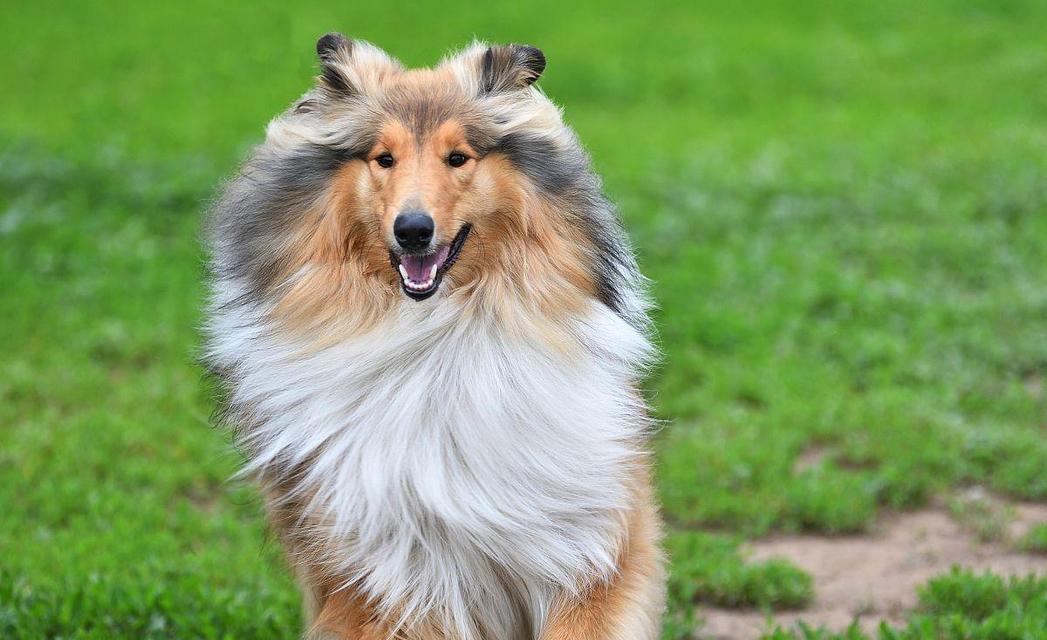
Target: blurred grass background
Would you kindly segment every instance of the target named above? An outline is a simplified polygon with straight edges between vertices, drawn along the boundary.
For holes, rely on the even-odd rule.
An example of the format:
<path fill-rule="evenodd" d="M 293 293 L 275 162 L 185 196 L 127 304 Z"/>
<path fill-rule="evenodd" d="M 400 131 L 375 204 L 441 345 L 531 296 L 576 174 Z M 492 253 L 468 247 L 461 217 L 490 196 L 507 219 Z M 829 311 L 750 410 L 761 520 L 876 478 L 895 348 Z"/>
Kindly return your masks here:
<path fill-rule="evenodd" d="M 216 184 L 262 136 L 265 122 L 304 91 L 315 71 L 313 42 L 328 30 L 374 41 L 409 65 L 425 65 L 474 38 L 537 44 L 550 60 L 541 84 L 580 133 L 620 208 L 653 284 L 664 364 L 647 385 L 656 413 L 670 423 L 657 440 L 660 485 L 674 565 L 666 638 L 700 636 L 701 603 L 773 609 L 804 607 L 815 596 L 809 577 L 788 562 L 750 563 L 737 550 L 744 540 L 779 532 L 862 533 L 883 510 L 916 508 L 960 485 L 979 484 L 1009 498 L 1047 501 L 1047 46 L 1047 4 L 1031 1 L 651 3 L 543 2 L 503 5 L 195 2 L 40 2 L 9 7 L 0 28 L 0 478 L 0 637 L 295 637 L 299 602 L 273 543 L 266 543 L 259 505 L 251 489 L 226 482 L 238 463 L 225 434 L 210 427 L 211 394 L 194 362 L 203 274 L 198 223 Z M 1047 627 L 1047 589 L 1042 581 L 1014 587 L 959 573 L 931 586 L 905 637 L 1002 637 Z M 965 603 L 954 591 L 997 598 L 1003 619 Z M 801 469 L 796 462 L 813 450 L 819 462 Z"/>

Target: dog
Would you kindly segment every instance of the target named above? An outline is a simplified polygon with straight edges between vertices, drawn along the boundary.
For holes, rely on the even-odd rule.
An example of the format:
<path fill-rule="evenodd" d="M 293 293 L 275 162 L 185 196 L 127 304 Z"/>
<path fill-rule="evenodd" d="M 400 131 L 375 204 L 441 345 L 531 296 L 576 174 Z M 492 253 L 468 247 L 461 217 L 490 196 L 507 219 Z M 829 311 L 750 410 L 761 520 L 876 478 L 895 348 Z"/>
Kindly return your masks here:
<path fill-rule="evenodd" d="M 245 459 L 242 473 L 260 486 L 269 520 L 304 591 L 305 637 L 369 640 L 644 640 L 656 638 L 664 605 L 665 570 L 647 446 L 652 424 L 637 382 L 653 358 L 644 281 L 619 221 L 581 145 L 555 105 L 534 85 L 546 67 L 545 55 L 532 46 L 473 44 L 431 68 L 410 70 L 368 42 L 328 33 L 316 43 L 321 72 L 312 88 L 267 126 L 266 138 L 216 196 L 206 233 L 212 274 L 204 359 L 225 388 L 224 416 Z"/>

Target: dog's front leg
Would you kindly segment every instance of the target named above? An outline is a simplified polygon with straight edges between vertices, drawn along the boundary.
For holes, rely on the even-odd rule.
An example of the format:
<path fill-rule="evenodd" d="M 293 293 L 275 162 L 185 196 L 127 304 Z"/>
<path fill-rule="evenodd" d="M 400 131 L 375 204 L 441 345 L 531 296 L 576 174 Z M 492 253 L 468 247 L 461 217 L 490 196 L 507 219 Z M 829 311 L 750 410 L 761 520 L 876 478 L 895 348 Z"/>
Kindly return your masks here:
<path fill-rule="evenodd" d="M 619 573 L 608 583 L 593 589 L 581 599 L 563 602 L 550 620 L 541 640 L 655 640 L 659 636 L 665 598 L 665 575 L 664 560 L 660 547 L 660 528 L 653 504 L 648 502 L 633 513 L 629 528 L 629 539 L 619 564 Z"/>
<path fill-rule="evenodd" d="M 335 590 L 322 599 L 315 617 L 307 626 L 304 640 L 391 640 L 398 637 L 384 625 L 378 622 L 373 608 L 369 605 L 350 588 Z"/>

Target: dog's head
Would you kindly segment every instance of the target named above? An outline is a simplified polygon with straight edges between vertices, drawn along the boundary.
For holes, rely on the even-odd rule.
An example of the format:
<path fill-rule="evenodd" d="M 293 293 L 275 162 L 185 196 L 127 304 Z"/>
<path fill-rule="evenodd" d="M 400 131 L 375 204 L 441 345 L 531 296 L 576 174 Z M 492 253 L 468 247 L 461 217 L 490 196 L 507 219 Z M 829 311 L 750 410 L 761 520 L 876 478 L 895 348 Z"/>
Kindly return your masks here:
<path fill-rule="evenodd" d="M 225 193 L 217 208 L 214 244 L 219 275 L 239 279 L 255 295 L 269 298 L 279 314 L 314 323 L 377 314 L 399 301 L 421 301 L 439 294 L 476 298 L 492 308 L 511 298 L 545 314 L 579 307 L 593 297 L 623 313 L 636 275 L 631 256 L 622 243 L 615 215 L 603 197 L 586 155 L 554 105 L 532 85 L 546 68 L 542 51 L 526 45 L 475 45 L 429 69 L 410 70 L 371 44 L 328 33 L 316 43 L 321 69 L 316 86 L 269 126 L 267 140 Z"/>
<path fill-rule="evenodd" d="M 506 93 L 523 102 L 534 97 L 525 91 L 540 75 L 546 66 L 543 54 L 534 47 L 514 45 L 485 49 L 464 60 L 454 60 L 433 70 L 403 71 L 398 64 L 368 44 L 356 44 L 337 33 L 321 37 L 317 47 L 322 66 L 322 98 L 298 108 L 320 105 L 331 113 L 351 106 L 367 108 L 346 125 L 356 128 L 361 139 L 354 153 L 356 162 L 348 163 L 337 179 L 345 196 L 341 205 L 357 224 L 355 231 L 377 248 L 385 249 L 406 297 L 421 301 L 437 292 L 446 274 L 466 248 L 472 228 L 487 229 L 493 216 L 515 208 L 513 200 L 519 190 L 506 166 L 504 150 L 495 148 L 498 137 L 483 98 Z M 504 240 L 490 235 L 508 231 L 492 229 L 485 241 L 495 243 Z"/>

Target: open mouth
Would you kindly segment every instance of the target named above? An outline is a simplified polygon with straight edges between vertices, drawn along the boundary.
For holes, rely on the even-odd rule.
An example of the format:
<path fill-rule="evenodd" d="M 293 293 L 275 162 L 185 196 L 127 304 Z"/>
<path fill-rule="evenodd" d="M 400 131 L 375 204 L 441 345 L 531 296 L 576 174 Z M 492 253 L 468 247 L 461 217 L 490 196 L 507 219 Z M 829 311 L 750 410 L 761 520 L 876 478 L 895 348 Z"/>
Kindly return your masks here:
<path fill-rule="evenodd" d="M 402 289 L 407 296 L 417 301 L 423 300 L 434 294 L 438 289 L 443 276 L 451 267 L 458 256 L 471 228 L 465 224 L 450 243 L 439 247 L 429 254 L 421 255 L 390 253 L 390 261 L 401 277 Z"/>

